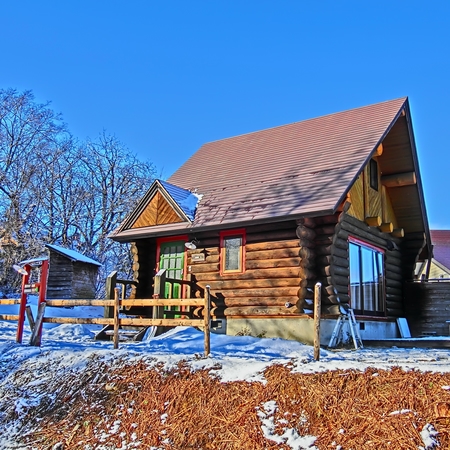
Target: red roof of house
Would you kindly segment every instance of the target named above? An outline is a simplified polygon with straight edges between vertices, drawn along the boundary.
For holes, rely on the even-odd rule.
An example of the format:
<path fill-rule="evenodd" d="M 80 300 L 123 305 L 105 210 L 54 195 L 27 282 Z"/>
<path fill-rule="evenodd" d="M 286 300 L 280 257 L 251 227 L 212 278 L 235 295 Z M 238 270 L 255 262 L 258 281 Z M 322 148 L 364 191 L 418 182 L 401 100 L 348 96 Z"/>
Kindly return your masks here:
<path fill-rule="evenodd" d="M 434 259 L 444 266 L 448 269 L 450 269 L 450 230 L 430 230 L 431 235 L 431 239 L 433 246 L 433 253 Z"/>
<path fill-rule="evenodd" d="M 229 228 L 242 224 L 280 220 L 333 213 L 341 204 L 358 175 L 401 114 L 408 110 L 407 97 L 376 104 L 212 142 L 205 144 L 168 179 L 170 183 L 201 195 L 193 222 L 140 228 L 130 230 L 120 226 L 114 238 L 124 240 L 152 235 L 172 234 L 177 230 L 181 231 L 213 227 Z"/>

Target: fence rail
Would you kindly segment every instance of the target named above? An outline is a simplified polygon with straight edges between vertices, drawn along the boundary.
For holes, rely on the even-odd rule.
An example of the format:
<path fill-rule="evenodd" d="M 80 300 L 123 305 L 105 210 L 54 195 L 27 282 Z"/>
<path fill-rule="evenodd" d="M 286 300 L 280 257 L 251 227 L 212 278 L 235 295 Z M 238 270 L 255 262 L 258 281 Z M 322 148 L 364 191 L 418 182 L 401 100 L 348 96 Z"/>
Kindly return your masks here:
<path fill-rule="evenodd" d="M 118 348 L 119 338 L 119 327 L 124 326 L 161 326 L 165 327 L 184 326 L 195 326 L 203 328 L 205 337 L 204 346 L 205 357 L 210 353 L 210 321 L 211 317 L 210 300 L 210 289 L 207 285 L 203 298 L 173 299 L 159 298 L 159 293 L 153 299 L 123 299 L 119 288 L 114 288 L 113 299 L 49 299 L 39 305 L 38 314 L 35 322 L 30 309 L 27 305 L 27 315 L 32 333 L 30 344 L 39 345 L 41 337 L 42 323 L 89 324 L 110 325 L 114 326 L 113 338 L 114 348 Z M 113 317 L 90 318 L 82 317 L 45 317 L 45 306 L 57 307 L 62 306 L 102 306 L 112 309 Z M 133 306 L 144 307 L 153 307 L 153 318 L 144 318 L 120 317 L 121 308 Z M 191 311 L 171 311 L 181 318 L 164 318 L 164 307 L 178 307 L 176 306 L 191 307 L 196 307 L 195 313 L 198 318 L 191 318 Z M 0 305 L 22 304 L 20 299 L 0 299 Z M 0 320 L 20 321 L 20 315 L 0 315 Z M 158 285 L 162 288 L 167 280 L 162 272 L 158 281 Z M 200 314 L 202 308 L 204 314 Z M 155 286 L 157 281 L 155 276 Z"/>

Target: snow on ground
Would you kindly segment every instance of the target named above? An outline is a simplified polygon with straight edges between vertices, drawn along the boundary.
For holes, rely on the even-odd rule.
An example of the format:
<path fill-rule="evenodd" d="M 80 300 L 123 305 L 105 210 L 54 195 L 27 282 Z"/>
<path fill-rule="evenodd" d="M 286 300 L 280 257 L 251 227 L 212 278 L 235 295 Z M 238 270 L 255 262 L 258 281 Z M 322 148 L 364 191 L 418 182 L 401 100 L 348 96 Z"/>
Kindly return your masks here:
<path fill-rule="evenodd" d="M 0 321 L 0 449 L 19 448 L 10 440 L 28 405 L 39 404 L 38 385 L 45 385 L 47 373 L 51 370 L 53 377 L 58 370 L 61 376 L 68 371 L 82 370 L 90 358 L 96 357 L 111 363 L 124 358 L 131 360 L 145 359 L 151 365 L 162 364 L 166 367 L 170 367 L 185 359 L 193 369 L 209 368 L 224 382 L 237 380 L 258 381 L 264 382 L 262 372 L 267 366 L 278 363 L 284 364 L 291 362 L 293 372 L 309 373 L 339 369 L 354 369 L 362 371 L 369 367 L 385 369 L 398 365 L 407 370 L 415 369 L 423 371 L 450 372 L 450 350 L 435 349 L 367 348 L 359 350 L 335 351 L 321 350 L 319 362 L 313 359 L 313 348 L 295 341 L 279 339 L 244 336 L 211 335 L 211 354 L 203 359 L 204 337 L 202 332 L 194 328 L 178 327 L 159 337 L 147 337 L 141 342 L 121 342 L 119 350 L 114 350 L 112 342 L 94 341 L 93 337 L 99 326 L 44 324 L 42 347 L 29 347 L 30 329 L 25 325 L 23 344 L 15 343 L 17 323 Z M 272 440 L 280 439 L 293 449 L 314 448 L 314 436 L 297 436 L 295 430 L 286 429 L 282 436 L 271 436 Z M 75 308 L 47 308 L 46 316 L 101 316 L 103 308 L 84 308 L 82 314 Z M 276 404 L 266 404 L 259 413 L 262 430 L 268 439 L 275 425 L 271 417 Z M 2 424 L 2 401 L 14 406 L 18 418 L 16 423 Z M 14 384 L 14 375 L 25 368 L 30 371 L 29 382 L 18 389 Z M 433 439 L 433 430 L 423 430 L 424 449 Z M 0 314 L 16 314 L 17 306 L 0 307 Z"/>

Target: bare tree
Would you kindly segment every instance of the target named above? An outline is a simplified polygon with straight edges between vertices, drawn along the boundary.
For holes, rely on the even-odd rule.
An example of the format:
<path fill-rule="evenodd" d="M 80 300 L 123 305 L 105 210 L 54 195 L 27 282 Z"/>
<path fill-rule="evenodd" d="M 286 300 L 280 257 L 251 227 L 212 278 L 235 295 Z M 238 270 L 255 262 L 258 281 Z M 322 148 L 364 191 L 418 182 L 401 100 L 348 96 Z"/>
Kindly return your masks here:
<path fill-rule="evenodd" d="M 125 271 L 132 269 L 127 248 L 114 242 L 107 237 L 119 224 L 152 182 L 155 175 L 155 168 L 150 162 L 141 161 L 116 138 L 103 132 L 97 140 L 79 144 L 69 134 L 59 115 L 54 113 L 47 104 L 35 104 L 32 92 L 19 93 L 12 89 L 0 91 L 0 292 L 7 293 L 17 287 L 18 276 L 11 277 L 11 267 L 15 262 L 41 254 L 45 243 L 53 243 L 76 250 L 102 263 L 99 286 L 103 285 L 107 274 L 114 269 Z"/>

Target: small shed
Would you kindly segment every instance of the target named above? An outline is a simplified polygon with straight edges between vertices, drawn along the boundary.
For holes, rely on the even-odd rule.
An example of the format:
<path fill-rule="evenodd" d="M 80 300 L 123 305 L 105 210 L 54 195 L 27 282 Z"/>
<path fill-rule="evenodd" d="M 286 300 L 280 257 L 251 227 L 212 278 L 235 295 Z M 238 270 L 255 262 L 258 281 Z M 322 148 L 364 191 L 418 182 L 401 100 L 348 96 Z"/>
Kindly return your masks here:
<path fill-rule="evenodd" d="M 86 299 L 95 298 L 98 269 L 102 264 L 75 251 L 51 244 L 46 244 L 49 254 L 49 270 L 47 286 L 47 293 L 46 297 L 49 299 Z"/>

